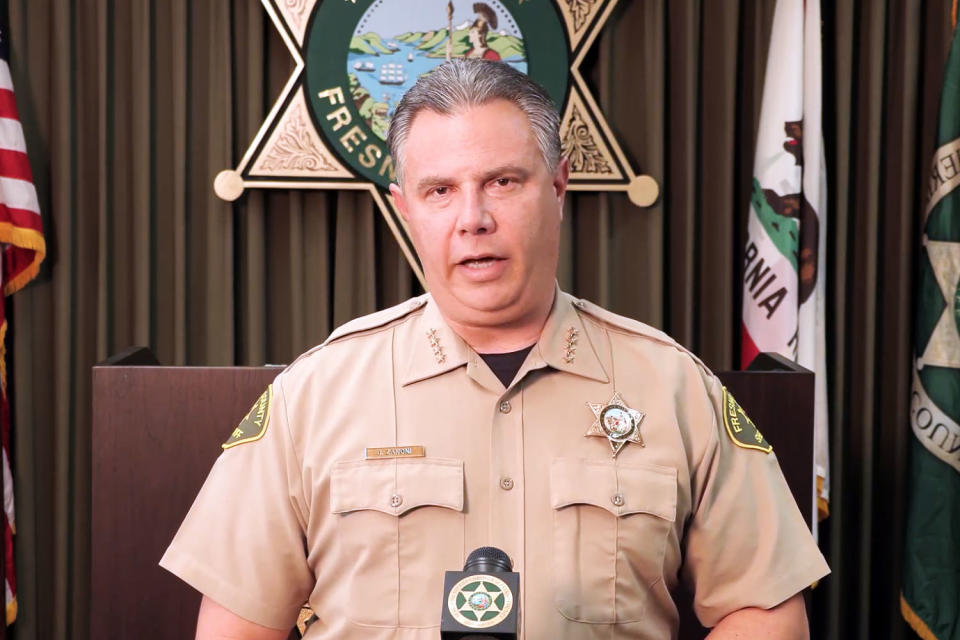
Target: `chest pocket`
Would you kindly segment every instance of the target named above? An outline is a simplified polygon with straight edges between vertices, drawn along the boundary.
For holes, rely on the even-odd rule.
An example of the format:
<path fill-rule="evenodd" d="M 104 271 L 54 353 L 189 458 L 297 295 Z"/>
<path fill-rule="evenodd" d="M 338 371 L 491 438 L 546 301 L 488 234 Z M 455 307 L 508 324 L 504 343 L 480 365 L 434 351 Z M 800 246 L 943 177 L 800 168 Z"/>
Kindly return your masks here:
<path fill-rule="evenodd" d="M 464 559 L 464 481 L 462 460 L 435 458 L 337 462 L 331 473 L 331 511 L 338 516 L 338 543 L 342 566 L 351 567 L 343 579 L 348 582 L 347 616 L 358 624 L 382 627 L 439 627 L 439 610 L 442 597 L 444 571 L 459 569 Z"/>
<path fill-rule="evenodd" d="M 555 459 L 551 466 L 551 500 L 554 513 L 554 574 L 555 604 L 562 615 L 571 620 L 590 623 L 622 623 L 642 620 L 650 591 L 662 580 L 665 546 L 676 515 L 677 493 L 675 469 L 652 465 L 638 466 L 619 466 L 615 462 L 574 459 Z"/>

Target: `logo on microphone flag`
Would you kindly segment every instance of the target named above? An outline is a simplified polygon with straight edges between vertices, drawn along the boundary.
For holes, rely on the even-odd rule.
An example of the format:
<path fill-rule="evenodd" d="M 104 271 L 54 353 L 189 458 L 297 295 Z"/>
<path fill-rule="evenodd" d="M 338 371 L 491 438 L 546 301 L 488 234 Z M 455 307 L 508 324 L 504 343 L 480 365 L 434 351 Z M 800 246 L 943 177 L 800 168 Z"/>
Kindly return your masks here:
<path fill-rule="evenodd" d="M 815 502 L 809 506 L 815 522 L 829 514 L 828 416 L 826 384 L 825 321 L 826 169 L 821 122 L 822 112 L 820 1 L 778 0 L 775 10 L 765 76 L 754 164 L 754 171 L 743 268 L 743 286 L 741 367 L 746 368 L 760 352 L 776 352 L 815 372 L 814 432 Z"/>
<path fill-rule="evenodd" d="M 480 574 L 469 576 L 456 583 L 450 591 L 447 604 L 449 612 L 458 623 L 469 628 L 482 629 L 495 626 L 507 618 L 513 607 L 513 595 L 509 587 L 503 580 L 491 575 Z"/>

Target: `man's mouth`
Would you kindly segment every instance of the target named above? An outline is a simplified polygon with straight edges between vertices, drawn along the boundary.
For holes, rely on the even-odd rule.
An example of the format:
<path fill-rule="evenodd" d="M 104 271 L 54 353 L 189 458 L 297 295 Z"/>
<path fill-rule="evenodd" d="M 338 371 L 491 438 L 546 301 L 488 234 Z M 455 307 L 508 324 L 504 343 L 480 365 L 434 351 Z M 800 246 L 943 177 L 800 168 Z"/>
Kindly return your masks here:
<path fill-rule="evenodd" d="M 471 269 L 482 269 L 490 266 L 496 262 L 503 260 L 504 259 L 491 256 L 482 256 L 484 257 L 469 258 L 462 261 L 459 264 Z"/>

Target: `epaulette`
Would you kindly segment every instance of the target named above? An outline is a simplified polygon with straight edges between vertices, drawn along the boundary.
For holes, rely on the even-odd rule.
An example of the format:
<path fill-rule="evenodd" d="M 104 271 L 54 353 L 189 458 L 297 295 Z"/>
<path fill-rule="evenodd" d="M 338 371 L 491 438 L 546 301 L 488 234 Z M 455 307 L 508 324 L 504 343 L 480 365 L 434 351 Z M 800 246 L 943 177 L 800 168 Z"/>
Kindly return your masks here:
<path fill-rule="evenodd" d="M 639 321 L 615 313 L 584 299 L 576 299 L 573 303 L 577 309 L 605 323 L 633 334 L 649 337 L 655 340 L 673 345 L 677 344 L 670 336 L 663 332 Z"/>
<path fill-rule="evenodd" d="M 303 353 L 290 364 L 288 368 L 303 359 L 315 353 L 331 343 L 351 335 L 357 334 L 384 326 L 422 308 L 427 302 L 428 294 L 424 294 L 391 307 L 363 316 L 354 319 L 338 327 L 320 344 Z"/>
<path fill-rule="evenodd" d="M 428 302 L 426 293 L 401 303 L 352 320 L 337 327 L 323 343 L 325 345 L 350 335 L 377 328 L 394 321 L 423 307 Z"/>
<path fill-rule="evenodd" d="M 700 367 L 709 372 L 709 368 L 693 353 L 664 332 L 639 321 L 614 313 L 598 305 L 583 299 L 575 299 L 574 306 L 579 310 L 617 329 L 648 338 L 652 340 L 673 348 L 691 357 Z"/>

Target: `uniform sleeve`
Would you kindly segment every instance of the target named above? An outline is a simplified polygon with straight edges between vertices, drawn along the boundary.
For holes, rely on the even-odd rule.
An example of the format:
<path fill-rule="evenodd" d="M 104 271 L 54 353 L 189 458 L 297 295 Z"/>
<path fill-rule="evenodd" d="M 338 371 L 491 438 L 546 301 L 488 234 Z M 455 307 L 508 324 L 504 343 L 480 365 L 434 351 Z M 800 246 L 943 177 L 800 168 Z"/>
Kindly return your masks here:
<path fill-rule="evenodd" d="M 289 432 L 281 375 L 265 393 L 229 439 L 160 564 L 211 599 L 243 618 L 271 628 L 292 628 L 314 584 L 306 558 L 305 529 L 308 515 L 299 472 L 300 465 Z"/>
<path fill-rule="evenodd" d="M 774 453 L 765 451 L 766 443 L 758 433 L 732 433 L 738 426 L 737 416 L 732 416 L 731 431 L 724 422 L 724 410 L 733 406 L 718 380 L 711 375 L 705 379 L 706 395 L 701 388 L 701 398 L 687 398 L 691 403 L 700 404 L 710 424 L 702 457 L 691 471 L 692 512 L 686 535 L 683 577 L 694 594 L 694 609 L 703 626 L 713 627 L 727 614 L 745 607 L 772 608 L 822 578 L 829 570 L 787 485 Z"/>

